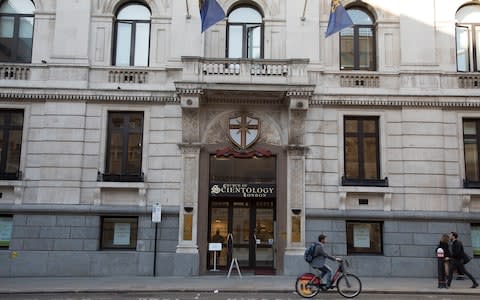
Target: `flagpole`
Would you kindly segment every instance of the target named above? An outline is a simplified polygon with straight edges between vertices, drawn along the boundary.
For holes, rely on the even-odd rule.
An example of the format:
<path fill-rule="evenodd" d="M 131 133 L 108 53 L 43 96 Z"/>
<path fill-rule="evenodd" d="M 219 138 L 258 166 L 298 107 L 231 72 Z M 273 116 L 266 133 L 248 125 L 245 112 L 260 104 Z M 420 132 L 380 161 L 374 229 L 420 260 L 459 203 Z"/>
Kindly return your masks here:
<path fill-rule="evenodd" d="M 309 0 L 305 0 L 303 12 L 301 19 L 301 21 L 305 21 L 306 20 L 305 13 L 306 15 L 306 11 L 307 1 Z"/>
<path fill-rule="evenodd" d="M 188 19 L 192 18 L 191 17 L 189 10 L 189 7 L 188 0 L 186 0 L 186 7 L 187 13 L 186 18 Z"/>

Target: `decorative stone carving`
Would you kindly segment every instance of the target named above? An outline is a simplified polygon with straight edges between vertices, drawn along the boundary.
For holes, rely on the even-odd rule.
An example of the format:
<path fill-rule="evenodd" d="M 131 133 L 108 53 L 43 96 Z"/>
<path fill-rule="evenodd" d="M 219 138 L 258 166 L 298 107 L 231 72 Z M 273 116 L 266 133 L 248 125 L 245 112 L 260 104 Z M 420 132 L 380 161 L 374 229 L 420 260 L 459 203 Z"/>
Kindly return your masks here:
<path fill-rule="evenodd" d="M 291 110 L 290 112 L 289 129 L 289 144 L 292 145 L 300 145 L 304 144 L 305 126 L 306 115 L 306 111 L 300 110 Z"/>
<path fill-rule="evenodd" d="M 185 143 L 195 143 L 199 142 L 200 137 L 199 122 L 199 114 L 198 110 L 186 109 L 182 111 L 182 141 Z"/>
<path fill-rule="evenodd" d="M 210 121 L 203 132 L 202 139 L 202 143 L 207 144 L 221 144 L 230 142 L 228 136 L 227 137 L 229 120 L 230 119 L 241 112 L 235 111 L 228 112 L 220 115 L 219 116 L 216 110 L 213 115 L 207 114 L 212 117 L 204 121 Z M 280 145 L 282 144 L 280 131 L 278 126 L 276 126 L 276 120 L 262 113 L 252 113 L 251 115 L 259 119 L 261 123 L 261 129 L 260 136 L 257 141 L 257 143 L 276 145 Z"/>

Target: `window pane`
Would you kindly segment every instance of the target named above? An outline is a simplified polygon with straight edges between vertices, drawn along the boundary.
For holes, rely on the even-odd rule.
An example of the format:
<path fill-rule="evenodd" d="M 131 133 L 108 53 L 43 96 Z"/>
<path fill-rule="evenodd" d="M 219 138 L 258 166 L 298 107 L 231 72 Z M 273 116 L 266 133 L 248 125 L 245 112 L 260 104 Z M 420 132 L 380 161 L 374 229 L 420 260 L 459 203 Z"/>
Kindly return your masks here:
<path fill-rule="evenodd" d="M 352 8 L 354 9 L 348 9 L 347 12 L 355 25 L 371 25 L 374 23 L 373 22 L 369 15 L 365 12 L 359 9 Z"/>
<path fill-rule="evenodd" d="M 148 66 L 149 44 L 150 23 L 136 23 L 135 47 L 135 59 L 134 66 Z"/>
<path fill-rule="evenodd" d="M 350 133 L 357 133 L 358 131 L 358 121 L 354 119 L 349 119 L 345 120 L 345 132 Z"/>
<path fill-rule="evenodd" d="M 456 14 L 456 22 L 459 23 L 478 23 L 480 19 L 480 6 L 478 5 L 466 5 L 459 9 Z"/>
<path fill-rule="evenodd" d="M 9 216 L 0 216 L 0 247 L 7 247 L 8 249 L 11 239 L 12 228 L 13 222 L 13 217 Z"/>
<path fill-rule="evenodd" d="M 456 27 L 456 40 L 457 62 L 457 69 L 458 71 L 462 71 L 464 72 L 469 71 L 469 45 L 468 28 L 464 27 Z"/>
<path fill-rule="evenodd" d="M 130 66 L 130 57 L 131 53 L 130 49 L 131 45 L 131 41 L 132 25 L 129 23 L 123 23 L 119 22 L 117 26 L 117 40 L 116 55 L 116 59 L 115 66 Z"/>
<path fill-rule="evenodd" d="M 135 249 L 137 241 L 138 219 L 135 217 L 128 218 L 114 217 L 104 217 L 102 220 L 102 236 L 101 245 L 102 249 Z"/>
<path fill-rule="evenodd" d="M 480 69 L 480 33 L 480 27 L 475 26 L 476 44 L 475 42 L 476 49 L 475 47 L 476 53 L 476 70 L 479 71 Z"/>
<path fill-rule="evenodd" d="M 358 151 L 359 153 L 358 144 L 358 139 L 355 137 L 345 137 L 345 172 L 346 178 L 352 178 L 354 179 L 359 178 L 360 174 L 359 173 L 359 162 Z"/>
<path fill-rule="evenodd" d="M 382 223 L 378 222 L 369 223 L 365 222 L 347 222 L 347 254 L 357 253 L 361 253 L 382 254 Z"/>
<path fill-rule="evenodd" d="M 377 143 L 376 138 L 369 137 L 371 138 L 365 138 L 364 141 L 364 163 L 365 175 L 365 179 L 378 179 L 379 177 L 377 173 L 377 161 L 378 157 L 377 152 Z"/>
<path fill-rule="evenodd" d="M 361 69 L 368 69 L 373 66 L 373 33 L 371 28 L 359 28 L 359 56 L 360 60 L 359 64 Z"/>
<path fill-rule="evenodd" d="M 260 13 L 256 10 L 250 7 L 243 7 L 233 10 L 228 17 L 228 22 L 233 23 L 261 23 L 262 21 L 262 17 Z"/>
<path fill-rule="evenodd" d="M 353 69 L 354 65 L 354 39 L 353 32 L 354 34 L 353 28 L 349 28 L 342 31 L 341 30 L 340 37 L 340 46 L 341 50 L 340 57 L 340 65 L 341 69 Z"/>
<path fill-rule="evenodd" d="M 472 245 L 473 251 L 474 256 L 480 256 L 480 224 L 474 224 L 473 226 L 472 224 L 471 231 Z"/>
<path fill-rule="evenodd" d="M 7 158 L 5 172 L 10 173 L 14 173 L 18 172 L 20 163 L 20 159 L 22 139 L 22 130 L 10 130 L 9 135 Z"/>
<path fill-rule="evenodd" d="M 14 34 L 14 17 L 11 17 L 3 16 L 1 17 L 0 18 L 0 38 L 13 38 Z"/>
<path fill-rule="evenodd" d="M 129 175 L 137 176 L 141 176 L 142 150 L 143 126 L 143 113 L 132 113 L 126 112 L 124 113 L 111 113 L 109 117 L 110 118 L 109 129 L 109 153 L 110 157 L 106 160 L 108 164 L 106 173 L 109 175 L 114 175 L 125 176 L 126 181 Z M 122 180 L 118 178 L 114 180 Z"/>
<path fill-rule="evenodd" d="M 480 181 L 478 170 L 478 152 L 477 145 L 475 140 L 467 139 L 466 138 L 464 147 L 465 155 L 465 165 L 466 179 L 470 180 L 471 181 Z"/>
<path fill-rule="evenodd" d="M 128 174 L 135 175 L 140 174 L 142 153 L 141 149 L 142 135 L 140 134 L 130 134 L 128 138 L 128 156 L 126 172 Z"/>
<path fill-rule="evenodd" d="M 464 135 L 475 135 L 476 133 L 476 122 L 474 121 L 468 121 L 464 120 L 463 127 L 464 125 L 463 131 Z"/>
<path fill-rule="evenodd" d="M 4 1 L 2 5 L 0 7 L 0 13 L 25 14 L 33 14 L 35 8 L 31 0 L 8 0 L 8 1 Z"/>
<path fill-rule="evenodd" d="M 22 38 L 27 39 L 31 39 L 33 36 L 33 20 L 35 20 L 31 17 L 21 17 L 20 20 L 19 37 Z"/>
<path fill-rule="evenodd" d="M 242 28 L 243 27 L 239 26 L 230 25 L 229 27 L 228 48 L 228 58 L 242 58 L 242 50 L 243 46 L 242 39 L 243 38 L 242 33 Z"/>
<path fill-rule="evenodd" d="M 4 139 L 4 135 L 3 131 L 0 131 L 0 158 L 3 157 L 4 143 L 5 145 Z M 3 170 L 0 170 L 0 172 L 3 172 Z"/>
<path fill-rule="evenodd" d="M 148 8 L 142 5 L 136 4 L 130 4 L 121 9 L 117 17 L 118 20 L 150 20 L 151 13 L 150 12 Z"/>
<path fill-rule="evenodd" d="M 122 135 L 119 133 L 111 133 L 111 138 L 109 148 L 110 146 L 109 160 L 109 164 L 110 164 L 107 168 L 107 173 L 110 174 L 121 174 L 122 172 L 123 145 Z"/>
<path fill-rule="evenodd" d="M 362 121 L 363 125 L 363 129 L 364 133 L 372 133 L 376 134 L 377 132 L 377 121 L 372 119 L 370 120 L 366 119 Z"/>
<path fill-rule="evenodd" d="M 0 132 L 0 155 L 2 168 L 0 172 L 1 173 L 9 178 L 12 177 L 12 174 L 17 174 L 19 170 L 22 144 L 23 120 L 23 111 L 10 110 L 0 111 L 0 126 L 2 126 Z"/>
<path fill-rule="evenodd" d="M 256 59 L 260 58 L 261 36 L 260 38 L 261 28 L 258 24 L 254 26 L 247 26 L 248 50 L 248 58 Z"/>

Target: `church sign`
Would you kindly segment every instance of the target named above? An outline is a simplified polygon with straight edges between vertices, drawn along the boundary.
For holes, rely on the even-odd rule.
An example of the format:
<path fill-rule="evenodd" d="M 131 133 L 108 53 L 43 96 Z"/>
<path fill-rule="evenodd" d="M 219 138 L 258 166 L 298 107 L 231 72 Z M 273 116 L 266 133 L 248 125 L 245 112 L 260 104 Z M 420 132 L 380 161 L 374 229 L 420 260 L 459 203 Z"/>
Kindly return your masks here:
<path fill-rule="evenodd" d="M 276 194 L 275 184 L 263 184 L 241 183 L 210 183 L 210 197 L 220 197 L 243 198 L 275 198 Z"/>

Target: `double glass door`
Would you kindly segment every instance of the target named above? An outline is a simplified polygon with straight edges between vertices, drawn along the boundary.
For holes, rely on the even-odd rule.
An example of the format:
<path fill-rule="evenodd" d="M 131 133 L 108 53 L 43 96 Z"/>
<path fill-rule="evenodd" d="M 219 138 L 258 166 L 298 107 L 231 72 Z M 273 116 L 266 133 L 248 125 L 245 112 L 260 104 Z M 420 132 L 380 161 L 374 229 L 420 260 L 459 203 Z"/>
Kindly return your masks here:
<path fill-rule="evenodd" d="M 228 268 L 232 258 L 237 258 L 240 268 L 244 269 L 265 270 L 273 270 L 274 266 L 275 224 L 275 215 L 274 200 L 248 199 L 250 200 L 211 200 L 210 205 L 210 222 L 209 243 L 222 243 L 222 251 L 216 253 L 216 267 L 219 269 Z M 209 251 L 208 264 L 212 270 L 214 261 L 213 253 Z"/>

